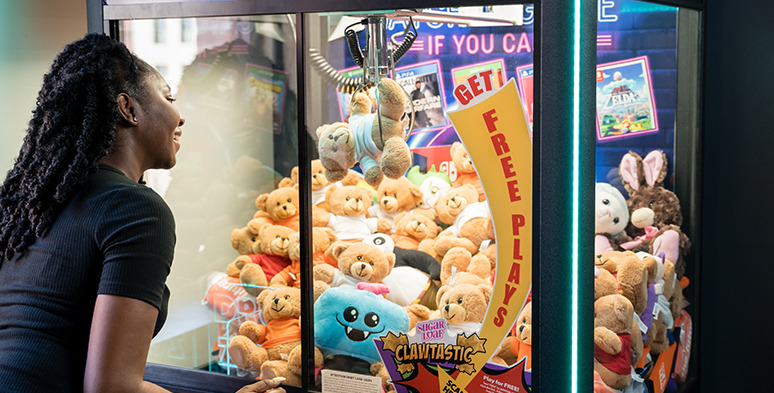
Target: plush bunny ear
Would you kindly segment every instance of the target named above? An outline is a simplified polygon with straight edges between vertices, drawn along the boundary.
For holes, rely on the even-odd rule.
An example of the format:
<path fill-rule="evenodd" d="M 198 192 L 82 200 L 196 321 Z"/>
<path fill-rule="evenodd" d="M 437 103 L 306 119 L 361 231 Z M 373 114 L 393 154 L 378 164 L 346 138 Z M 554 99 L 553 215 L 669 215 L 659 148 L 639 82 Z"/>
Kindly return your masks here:
<path fill-rule="evenodd" d="M 662 184 L 666 176 L 666 161 L 665 154 L 659 150 L 654 150 L 648 154 L 643 160 L 643 167 L 645 180 L 648 185 L 652 187 L 653 186 Z"/>
<path fill-rule="evenodd" d="M 630 152 L 624 155 L 619 166 L 619 172 L 622 178 L 623 183 L 626 188 L 635 191 L 639 189 L 640 181 L 638 174 L 638 159 L 639 157 L 636 153 Z"/>

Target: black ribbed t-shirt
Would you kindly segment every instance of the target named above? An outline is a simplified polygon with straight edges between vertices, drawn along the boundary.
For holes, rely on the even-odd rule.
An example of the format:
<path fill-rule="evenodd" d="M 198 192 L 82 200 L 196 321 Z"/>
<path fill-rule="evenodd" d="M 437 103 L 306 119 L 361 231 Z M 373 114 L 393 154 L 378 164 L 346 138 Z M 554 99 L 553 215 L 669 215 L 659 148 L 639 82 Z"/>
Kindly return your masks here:
<path fill-rule="evenodd" d="M 63 209 L 48 232 L 23 253 L 0 265 L 0 392 L 82 392 L 91 321 L 97 294 L 107 294 L 129 297 L 145 301 L 159 309 L 154 335 L 159 331 L 166 318 L 169 291 L 165 283 L 170 270 L 175 242 L 175 227 L 172 212 L 162 198 L 150 188 L 130 180 L 122 172 L 102 164 Z"/>

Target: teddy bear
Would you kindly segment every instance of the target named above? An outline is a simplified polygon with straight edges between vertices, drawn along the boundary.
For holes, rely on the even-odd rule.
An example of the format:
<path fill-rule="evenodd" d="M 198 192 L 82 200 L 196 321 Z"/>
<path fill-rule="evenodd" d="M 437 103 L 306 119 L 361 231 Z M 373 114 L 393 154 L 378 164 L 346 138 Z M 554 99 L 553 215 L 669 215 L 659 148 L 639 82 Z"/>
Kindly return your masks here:
<path fill-rule="evenodd" d="M 299 232 L 294 232 L 289 236 L 287 247 L 287 255 L 291 262 L 289 265 L 272 277 L 269 285 L 273 287 L 280 286 L 287 286 L 300 287 L 301 251 L 301 237 Z M 331 228 L 324 227 L 312 227 L 312 266 L 326 262 L 325 257 L 325 252 L 329 246 L 338 240 L 335 234 Z"/>
<path fill-rule="evenodd" d="M 525 370 L 531 370 L 532 334 L 532 302 L 528 300 L 517 317 L 509 336 L 505 338 L 497 354 L 496 362 L 500 364 L 509 365 L 513 364 L 525 358 Z"/>
<path fill-rule="evenodd" d="M 341 181 L 334 183 L 329 181 L 325 174 L 325 169 L 320 160 L 316 159 L 310 161 L 311 171 L 311 188 L 312 206 L 328 211 L 328 204 L 325 198 L 327 190 L 331 187 L 346 185 L 357 185 L 361 178 L 355 171 L 348 171 L 347 175 Z M 280 180 L 278 187 L 292 187 L 298 184 L 298 178 L 299 168 L 296 166 L 292 168 L 290 177 L 286 177 Z"/>
<path fill-rule="evenodd" d="M 395 263 L 392 270 L 382 281 L 390 291 L 384 295 L 387 299 L 402 306 L 407 307 L 413 326 L 416 321 L 427 319 L 429 312 L 437 308 L 436 301 L 436 295 L 440 282 L 440 266 L 434 258 L 426 253 L 416 250 L 398 248 L 389 236 L 378 233 L 363 239 L 363 243 L 373 245 L 386 255 L 395 254 Z M 428 310 L 420 310 L 412 306 L 424 306 Z"/>
<path fill-rule="evenodd" d="M 632 356 L 631 347 L 633 319 L 634 310 L 630 301 L 622 295 L 612 294 L 600 298 L 594 302 L 594 370 L 598 373 L 605 384 L 614 389 L 622 390 L 631 384 L 631 372 Z"/>
<path fill-rule="evenodd" d="M 440 316 L 447 320 L 447 332 L 452 335 L 464 334 L 468 336 L 479 331 L 488 306 L 492 291 L 492 285 L 487 283 L 475 285 L 467 283 L 452 286 L 448 285 L 444 285 L 438 290 L 437 297 L 438 310 L 440 311 Z"/>
<path fill-rule="evenodd" d="M 462 283 L 479 284 L 491 284 L 492 272 L 493 267 L 488 257 L 481 253 L 472 256 L 468 250 L 463 247 L 454 247 L 445 254 L 441 262 L 440 280 L 443 285 L 455 286 Z"/>
<path fill-rule="evenodd" d="M 254 249 L 255 244 L 258 240 L 258 230 L 262 224 L 267 223 L 260 219 L 251 219 L 244 227 L 233 229 L 231 233 L 231 244 L 233 249 L 237 251 L 241 255 L 247 255 L 255 253 Z"/>
<path fill-rule="evenodd" d="M 620 250 L 619 244 L 631 241 L 625 230 L 629 222 L 629 210 L 625 199 L 619 190 L 607 183 L 595 183 L 595 254 L 605 251 Z"/>
<path fill-rule="evenodd" d="M 228 349 L 232 362 L 241 369 L 251 371 L 260 371 L 263 363 L 269 360 L 279 360 L 288 355 L 293 348 L 300 345 L 301 340 L 300 313 L 301 309 L 300 292 L 298 288 L 283 287 L 264 291 L 256 298 L 261 306 L 264 325 L 251 321 L 244 322 L 239 328 L 239 334 L 229 341 Z"/>
<path fill-rule="evenodd" d="M 655 258 L 649 257 L 644 259 L 630 251 L 605 251 L 595 257 L 595 267 L 606 270 L 615 276 L 617 283 L 617 293 L 627 298 L 633 307 L 633 324 L 638 329 L 631 332 L 639 331 L 641 335 L 634 335 L 630 341 L 633 353 L 642 354 L 643 343 L 647 338 L 647 333 L 652 324 L 653 297 L 649 297 L 649 289 L 657 278 L 658 262 Z"/>
<path fill-rule="evenodd" d="M 623 157 L 619 166 L 619 172 L 624 186 L 629 195 L 627 203 L 630 214 L 630 222 L 625 230 L 634 240 L 620 245 L 625 249 L 646 251 L 653 255 L 659 255 L 662 251 L 666 259 L 674 263 L 678 277 L 682 277 L 685 271 L 685 262 L 684 257 L 690 250 L 690 239 L 681 231 L 682 217 L 679 198 L 673 193 L 662 186 L 667 174 L 667 164 L 666 155 L 661 150 L 653 150 L 643 159 L 636 153 L 630 151 Z"/>
<path fill-rule="evenodd" d="M 251 221 L 256 223 L 252 225 L 261 225 L 264 223 L 282 225 L 297 231 L 299 230 L 299 197 L 298 186 L 297 184 L 292 187 L 281 187 L 274 190 L 269 193 L 262 194 L 256 198 L 255 204 L 258 209 Z"/>
<path fill-rule="evenodd" d="M 342 241 L 338 241 L 330 246 L 332 256 L 337 260 L 338 269 L 326 264 L 320 264 L 313 267 L 314 279 L 320 281 L 332 287 L 343 287 L 357 289 L 359 284 L 364 284 L 368 287 L 374 287 L 367 284 L 382 283 L 383 279 L 390 274 L 395 264 L 395 254 L 384 252 L 375 246 L 365 242 L 357 242 L 353 243 Z"/>
<path fill-rule="evenodd" d="M 339 122 L 319 127 L 316 131 L 318 138 L 318 153 L 329 180 L 334 182 L 343 179 L 349 169 L 359 162 L 366 182 L 376 188 L 384 176 L 395 179 L 404 175 L 411 165 L 412 155 L 404 138 L 405 133 L 401 119 L 405 110 L 407 97 L 401 86 L 392 79 L 384 78 L 377 83 L 378 113 L 371 113 L 371 101 L 367 94 L 357 91 L 352 97 L 349 110 L 350 115 L 347 123 Z"/>
<path fill-rule="evenodd" d="M 419 187 L 423 194 L 423 204 L 420 208 L 431 210 L 433 209 L 438 199 L 450 189 L 452 188 L 451 181 L 447 173 L 442 171 L 437 171 L 433 164 L 427 172 L 422 173 L 418 165 L 410 168 L 406 176 L 411 182 Z"/>
<path fill-rule="evenodd" d="M 485 229 L 487 225 L 487 220 L 491 220 L 487 203 L 478 201 L 477 191 L 473 185 L 466 184 L 451 189 L 436 202 L 435 209 L 441 222 L 449 226 L 435 238 L 435 250 L 437 255 L 442 258 L 452 247 L 460 246 L 465 248 L 472 254 L 477 253 L 483 245 L 492 240 L 489 233 Z"/>
<path fill-rule="evenodd" d="M 288 256 L 288 248 L 290 236 L 296 231 L 284 226 L 265 223 L 255 232 L 257 233 L 251 254 L 239 256 L 227 266 L 226 270 L 229 275 L 239 277 L 245 290 L 256 297 L 278 273 L 290 265 L 291 261 Z"/>
<path fill-rule="evenodd" d="M 415 185 L 405 177 L 401 177 L 397 179 L 384 179 L 379 185 L 377 189 L 377 199 L 376 203 L 370 206 L 367 213 L 372 217 L 382 218 L 394 224 L 391 233 L 395 233 L 394 220 L 398 214 L 411 211 L 422 204 L 423 200 L 423 194 L 419 187 Z"/>
<path fill-rule="evenodd" d="M 650 347 L 650 355 L 656 356 L 667 350 L 670 344 L 674 339 L 671 334 L 674 324 L 674 318 L 669 299 L 672 297 L 676 288 L 679 284 L 676 277 L 675 266 L 671 261 L 665 259 L 662 279 L 656 284 L 656 292 L 658 296 L 657 302 L 653 311 L 653 323 L 651 329 L 649 329 L 645 345 Z"/>
<path fill-rule="evenodd" d="M 452 183 L 452 187 L 459 187 L 466 184 L 470 184 L 473 185 L 477 192 L 478 198 L 478 202 L 482 202 L 486 200 L 486 196 L 481 182 L 476 171 L 472 161 L 469 156 L 464 146 L 461 142 L 454 142 L 450 147 L 450 155 L 455 168 L 457 172 L 457 176 Z"/>
<path fill-rule="evenodd" d="M 433 218 L 424 213 L 416 211 L 399 213 L 394 220 L 394 233 L 391 237 L 396 246 L 404 249 L 419 250 L 427 253 L 436 258 L 435 252 L 434 240 L 441 231 L 441 229 L 435 222 Z"/>
<path fill-rule="evenodd" d="M 339 239 L 347 241 L 359 241 L 375 232 L 388 233 L 393 226 L 388 220 L 371 217 L 367 218 L 367 211 L 372 203 L 372 198 L 368 191 L 357 186 L 344 186 L 329 189 L 327 197 L 330 207 L 330 212 L 320 210 L 318 218 L 314 220 L 319 222 L 320 226 L 327 226 L 332 228 Z"/>
<path fill-rule="evenodd" d="M 328 369 L 381 376 L 385 391 L 390 390 L 389 377 L 385 371 L 373 339 L 391 332 L 396 335 L 409 330 L 409 317 L 405 308 L 400 306 L 370 292 L 348 288 L 339 287 L 326 290 L 314 304 L 314 322 L 315 346 L 319 348 L 325 357 L 323 369 Z M 321 386 L 316 386 L 318 392 Z"/>

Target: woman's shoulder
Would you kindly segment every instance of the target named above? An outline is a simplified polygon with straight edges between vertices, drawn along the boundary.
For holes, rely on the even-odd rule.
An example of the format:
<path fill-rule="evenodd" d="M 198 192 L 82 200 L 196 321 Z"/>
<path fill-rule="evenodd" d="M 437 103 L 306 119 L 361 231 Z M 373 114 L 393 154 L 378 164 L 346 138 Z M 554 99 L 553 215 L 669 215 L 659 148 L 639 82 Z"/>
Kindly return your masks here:
<path fill-rule="evenodd" d="M 91 175 L 84 188 L 85 196 L 93 203 L 104 206 L 112 211 L 119 210 L 129 213 L 133 212 L 146 214 L 150 213 L 171 214 L 169 207 L 161 196 L 151 188 L 131 180 L 118 170 L 101 164 L 97 172 Z"/>

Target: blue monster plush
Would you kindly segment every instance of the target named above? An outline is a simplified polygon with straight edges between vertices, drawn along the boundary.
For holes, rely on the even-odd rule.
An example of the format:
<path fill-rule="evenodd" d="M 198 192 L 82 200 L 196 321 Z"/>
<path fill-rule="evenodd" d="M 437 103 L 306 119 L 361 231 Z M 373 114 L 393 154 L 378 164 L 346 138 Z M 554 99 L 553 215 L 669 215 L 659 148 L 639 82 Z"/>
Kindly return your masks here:
<path fill-rule="evenodd" d="M 326 368 L 335 368 L 336 358 L 341 362 L 345 359 L 349 365 L 347 371 L 354 371 L 352 362 L 356 359 L 367 362 L 363 367 L 366 373 L 371 364 L 381 361 L 373 340 L 390 332 L 396 333 L 409 331 L 409 319 L 407 311 L 402 307 L 370 292 L 355 289 L 335 287 L 327 290 L 314 303 L 314 322 L 315 344 L 326 357 Z"/>

